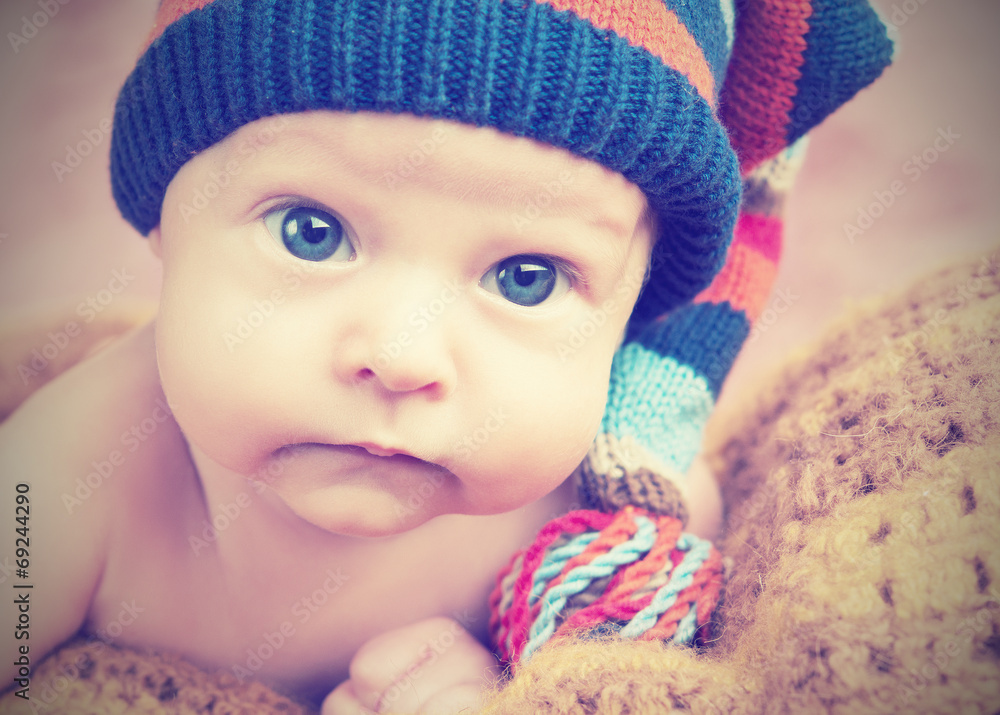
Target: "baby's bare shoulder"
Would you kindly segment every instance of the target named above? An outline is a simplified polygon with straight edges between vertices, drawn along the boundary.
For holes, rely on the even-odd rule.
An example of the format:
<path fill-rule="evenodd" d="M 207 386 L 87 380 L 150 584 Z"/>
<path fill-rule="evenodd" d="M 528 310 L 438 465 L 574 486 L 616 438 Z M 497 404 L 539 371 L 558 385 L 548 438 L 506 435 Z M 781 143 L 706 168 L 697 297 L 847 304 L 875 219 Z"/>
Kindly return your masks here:
<path fill-rule="evenodd" d="M 144 488 L 134 477 L 141 445 L 153 442 L 170 416 L 159 390 L 151 333 L 148 327 L 132 333 L 38 390 L 0 426 L 0 486 L 5 504 L 13 503 L 15 492 L 27 495 L 22 526 L 28 546 L 28 568 L 16 580 L 31 585 L 30 649 L 37 659 L 72 635 L 84 624 L 94 592 L 99 587 L 112 543 L 120 538 L 118 517 L 127 507 L 130 491 Z M 18 612 L 6 606 L 1 609 L 4 632 L 12 632 Z M 15 556 L 9 539 L 3 544 L 4 575 Z"/>
<path fill-rule="evenodd" d="M 63 516 L 73 516 L 84 501 L 89 501 L 100 493 L 111 492 L 103 489 L 126 462 L 125 456 L 138 450 L 133 444 L 145 442 L 169 416 L 158 385 L 150 328 L 146 326 L 124 337 L 98 354 L 74 367 L 37 391 L 0 427 L 0 462 L 6 467 L 5 474 L 30 483 L 39 498 L 56 492 Z"/>

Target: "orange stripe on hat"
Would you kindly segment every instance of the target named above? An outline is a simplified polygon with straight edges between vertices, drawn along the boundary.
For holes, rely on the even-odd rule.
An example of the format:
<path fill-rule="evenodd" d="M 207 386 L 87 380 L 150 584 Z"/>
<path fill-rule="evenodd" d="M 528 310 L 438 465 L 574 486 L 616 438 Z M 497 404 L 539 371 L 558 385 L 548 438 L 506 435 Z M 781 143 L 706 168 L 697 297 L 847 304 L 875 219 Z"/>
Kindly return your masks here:
<path fill-rule="evenodd" d="M 780 251 L 782 222 L 780 218 L 749 215 L 740 215 L 724 268 L 716 275 L 711 285 L 695 298 L 696 303 L 717 303 L 727 302 L 736 310 L 743 310 L 751 323 L 755 322 L 764 309 L 777 274 L 777 262 Z"/>
<path fill-rule="evenodd" d="M 714 81 L 710 68 L 702 50 L 694 38 L 673 12 L 667 9 L 661 0 L 538 0 L 554 6 L 557 10 L 568 10 L 599 28 L 613 31 L 633 45 L 641 47 L 663 60 L 667 65 L 684 74 L 706 102 L 713 106 Z"/>
<path fill-rule="evenodd" d="M 734 246 L 730 252 L 730 259 L 709 288 L 697 297 L 694 302 L 699 303 L 707 302 L 716 303 L 728 302 L 734 310 L 743 310 L 751 324 L 755 322 L 763 310 L 772 289 L 778 266 L 747 246 Z"/>
<path fill-rule="evenodd" d="M 661 0 L 541 0 L 560 10 L 568 10 L 599 28 L 613 31 L 633 45 L 644 48 L 687 77 L 705 101 L 713 106 L 714 79 L 701 47 L 675 14 L 667 9 Z M 163 0 L 157 12 L 154 25 L 146 41 L 143 51 L 171 24 L 187 13 L 207 5 L 213 0 Z"/>

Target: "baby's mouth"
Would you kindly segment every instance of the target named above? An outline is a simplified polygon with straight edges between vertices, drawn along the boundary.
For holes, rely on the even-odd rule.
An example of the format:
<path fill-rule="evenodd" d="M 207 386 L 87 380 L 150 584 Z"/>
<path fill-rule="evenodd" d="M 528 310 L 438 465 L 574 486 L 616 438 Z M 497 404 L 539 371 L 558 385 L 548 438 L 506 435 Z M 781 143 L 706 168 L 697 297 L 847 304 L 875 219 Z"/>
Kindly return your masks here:
<path fill-rule="evenodd" d="M 275 452 L 274 456 L 281 458 L 286 457 L 310 456 L 322 459 L 329 457 L 341 463 L 345 462 L 349 465 L 364 466 L 379 465 L 387 467 L 427 469 L 450 473 L 446 467 L 420 458 L 404 450 L 384 447 L 371 443 L 333 444 L 313 442 L 304 442 L 285 445 Z"/>

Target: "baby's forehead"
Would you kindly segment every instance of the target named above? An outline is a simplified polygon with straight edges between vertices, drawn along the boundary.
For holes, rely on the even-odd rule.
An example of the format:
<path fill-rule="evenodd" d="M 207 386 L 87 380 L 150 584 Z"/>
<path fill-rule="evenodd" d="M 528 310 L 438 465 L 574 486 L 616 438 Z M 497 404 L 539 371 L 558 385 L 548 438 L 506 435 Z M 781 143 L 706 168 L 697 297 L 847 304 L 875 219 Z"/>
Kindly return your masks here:
<path fill-rule="evenodd" d="M 593 223 L 601 223 L 630 235 L 648 207 L 643 193 L 620 174 L 557 147 L 503 133 L 494 129 L 408 115 L 363 112 L 349 113 L 320 110 L 269 117 L 244 126 L 205 153 L 217 172 L 245 172 L 250 179 L 297 171 L 317 178 L 347 176 L 395 193 L 418 187 L 470 201 L 485 202 L 530 223 L 541 216 L 567 215 Z"/>

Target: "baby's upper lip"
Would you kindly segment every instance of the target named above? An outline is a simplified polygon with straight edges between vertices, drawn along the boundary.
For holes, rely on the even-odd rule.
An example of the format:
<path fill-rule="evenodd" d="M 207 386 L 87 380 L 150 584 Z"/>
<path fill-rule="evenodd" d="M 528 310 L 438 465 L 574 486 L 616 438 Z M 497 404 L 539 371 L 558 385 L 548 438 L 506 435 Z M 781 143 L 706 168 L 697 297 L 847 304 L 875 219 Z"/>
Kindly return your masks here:
<path fill-rule="evenodd" d="M 344 450 L 382 459 L 394 459 L 398 461 L 409 461 L 422 462 L 433 466 L 440 467 L 435 461 L 418 456 L 407 450 L 397 447 L 388 447 L 372 442 L 365 441 L 334 443 L 309 441 L 285 445 L 285 449 L 294 450 L 298 448 Z"/>
<path fill-rule="evenodd" d="M 385 447 L 369 442 L 358 442 L 345 446 L 353 447 L 357 447 L 365 450 L 374 456 L 381 457 L 390 457 L 399 455 L 403 456 L 416 458 L 414 455 L 402 449 Z"/>

